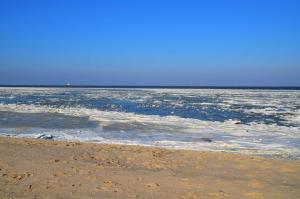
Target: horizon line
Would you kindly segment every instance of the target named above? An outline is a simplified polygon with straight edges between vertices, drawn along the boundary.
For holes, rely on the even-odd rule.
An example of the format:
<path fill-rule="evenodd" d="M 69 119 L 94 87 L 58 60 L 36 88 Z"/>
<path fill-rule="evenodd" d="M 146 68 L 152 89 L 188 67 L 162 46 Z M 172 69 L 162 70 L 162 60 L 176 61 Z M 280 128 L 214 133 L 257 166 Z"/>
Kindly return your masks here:
<path fill-rule="evenodd" d="M 210 85 L 202 86 L 197 86 L 177 85 L 95 85 L 91 84 L 91 85 L 86 84 L 82 85 L 78 84 L 73 85 L 71 84 L 42 84 L 0 84 L 0 87 L 47 87 L 52 88 L 50 87 L 65 88 L 183 88 L 192 88 L 190 89 L 197 88 L 212 88 L 219 89 L 217 88 L 224 89 L 228 88 L 237 89 L 256 89 L 254 88 L 261 89 L 300 89 L 300 86 L 208 86 Z"/>

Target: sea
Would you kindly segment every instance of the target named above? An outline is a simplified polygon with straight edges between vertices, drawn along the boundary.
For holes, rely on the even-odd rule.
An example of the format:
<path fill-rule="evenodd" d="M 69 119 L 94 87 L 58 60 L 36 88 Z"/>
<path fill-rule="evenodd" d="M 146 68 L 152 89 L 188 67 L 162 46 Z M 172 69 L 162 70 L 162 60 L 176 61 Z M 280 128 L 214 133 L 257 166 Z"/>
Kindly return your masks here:
<path fill-rule="evenodd" d="M 175 149 L 228 152 L 288 159 L 300 159 L 300 88 L 244 88 L 192 87 L 72 87 L 43 87 L 1 86 L 0 91 L 0 136 L 7 136 L 55 140 L 62 140 L 100 143 L 151 146 Z"/>

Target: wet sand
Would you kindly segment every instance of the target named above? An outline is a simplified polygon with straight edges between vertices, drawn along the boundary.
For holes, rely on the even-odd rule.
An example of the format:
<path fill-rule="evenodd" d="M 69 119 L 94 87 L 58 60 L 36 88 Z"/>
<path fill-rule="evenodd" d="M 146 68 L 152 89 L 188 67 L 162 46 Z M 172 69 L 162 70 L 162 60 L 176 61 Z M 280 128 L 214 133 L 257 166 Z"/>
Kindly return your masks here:
<path fill-rule="evenodd" d="M 215 198 L 300 198 L 300 160 L 278 160 L 267 158 L 247 156 L 225 153 L 188 151 L 184 150 L 169 150 L 150 147 L 145 147 L 118 145 L 92 144 L 71 142 L 64 142 L 4 137 L 0 137 L 0 198 L 89 198 Z"/>

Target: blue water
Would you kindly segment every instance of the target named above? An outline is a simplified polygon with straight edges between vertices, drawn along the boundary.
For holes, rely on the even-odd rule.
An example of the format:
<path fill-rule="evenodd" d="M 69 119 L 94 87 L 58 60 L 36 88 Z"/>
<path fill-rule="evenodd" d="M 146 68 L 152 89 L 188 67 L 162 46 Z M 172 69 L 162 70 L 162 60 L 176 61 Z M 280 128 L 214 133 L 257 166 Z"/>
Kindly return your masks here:
<path fill-rule="evenodd" d="M 23 93 L 18 94 L 9 92 L 4 93 L 0 93 L 0 103 L 7 104 L 21 104 L 44 105 L 58 108 L 65 107 L 82 107 L 96 109 L 106 111 L 115 111 L 149 115 L 155 115 L 164 116 L 173 115 L 185 118 L 192 118 L 202 120 L 213 121 L 238 120 L 242 123 L 247 123 L 256 122 L 268 124 L 274 124 L 286 126 L 296 126 L 292 123 L 286 123 L 286 119 L 282 116 L 292 113 L 287 113 L 272 104 L 251 104 L 250 100 L 254 98 L 268 101 L 270 91 L 261 90 L 247 91 L 253 93 L 249 99 L 249 103 L 237 103 L 231 104 L 226 101 L 229 96 L 226 94 L 210 94 L 209 96 L 204 94 L 198 94 L 194 89 L 188 97 L 184 94 L 177 94 L 173 92 L 165 93 L 155 92 L 146 89 L 142 90 L 114 89 L 99 90 L 91 89 L 62 89 L 63 91 L 55 93 L 31 93 L 27 95 Z M 267 115 L 263 113 L 245 113 L 245 110 L 258 109 L 264 110 L 268 108 L 277 109 L 276 113 Z M 290 97 L 283 92 L 275 90 L 270 92 L 281 93 L 280 98 L 285 98 Z M 235 93 L 231 97 L 236 99 L 248 97 Z M 299 104 L 296 104 L 288 110 L 291 111 L 300 110 Z M 230 108 L 223 106 L 227 104 L 230 105 Z M 295 100 L 300 100 L 299 95 Z M 128 94 L 129 90 L 132 93 Z M 107 93 L 109 90 L 109 96 Z"/>

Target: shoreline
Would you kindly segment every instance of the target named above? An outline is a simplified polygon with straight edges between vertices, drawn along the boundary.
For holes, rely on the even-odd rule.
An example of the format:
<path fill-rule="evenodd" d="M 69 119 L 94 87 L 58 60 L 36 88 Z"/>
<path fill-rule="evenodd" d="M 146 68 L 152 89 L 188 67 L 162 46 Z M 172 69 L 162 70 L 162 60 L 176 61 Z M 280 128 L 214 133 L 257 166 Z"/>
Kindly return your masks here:
<path fill-rule="evenodd" d="M 44 140 L 36 139 L 8 137 L 0 137 L 0 198 L 138 198 L 300 198 L 300 160 L 275 159 L 234 153 L 169 149 L 147 146 L 126 145 Z"/>
<path fill-rule="evenodd" d="M 244 157 L 255 158 L 260 158 L 273 160 L 292 161 L 300 161 L 300 158 L 297 158 L 289 155 L 275 154 L 277 153 L 271 154 L 247 153 L 243 152 L 232 151 L 212 150 L 202 149 L 180 148 L 168 146 L 152 145 L 143 144 L 123 143 L 110 143 L 95 141 L 74 140 L 60 139 L 53 139 L 51 133 L 49 138 L 48 139 L 47 134 L 41 134 L 40 137 L 21 137 L 13 135 L 7 134 L 2 134 L 1 136 L 0 134 L 0 139 L 3 138 L 7 138 L 18 139 L 43 141 L 65 143 L 71 143 L 88 144 L 110 146 L 120 146 L 139 147 L 144 148 L 165 150 L 176 151 L 198 152 L 203 153 L 223 154 L 236 155 Z"/>

